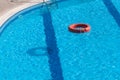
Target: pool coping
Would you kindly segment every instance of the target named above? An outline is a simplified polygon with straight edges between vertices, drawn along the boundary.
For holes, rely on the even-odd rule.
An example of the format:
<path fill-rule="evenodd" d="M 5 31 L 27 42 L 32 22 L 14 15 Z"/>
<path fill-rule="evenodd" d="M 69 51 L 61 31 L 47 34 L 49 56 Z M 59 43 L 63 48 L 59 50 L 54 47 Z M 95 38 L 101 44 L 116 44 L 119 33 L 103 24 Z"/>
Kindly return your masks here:
<path fill-rule="evenodd" d="M 44 2 L 40 2 L 42 3 L 32 5 L 33 6 L 30 6 L 19 11 L 10 16 L 1 26 L 0 24 L 0 36 L 6 27 L 8 25 L 18 17 L 19 15 L 27 13 L 27 12 L 37 8 L 42 7 L 42 4 Z"/>
<path fill-rule="evenodd" d="M 35 5 L 42 3 L 43 1 L 42 0 L 38 3 L 26 3 L 16 6 L 9 10 L 3 13 L 2 14 L 0 17 L 0 29 L 4 23 L 11 17 L 15 14 L 22 10 Z"/>

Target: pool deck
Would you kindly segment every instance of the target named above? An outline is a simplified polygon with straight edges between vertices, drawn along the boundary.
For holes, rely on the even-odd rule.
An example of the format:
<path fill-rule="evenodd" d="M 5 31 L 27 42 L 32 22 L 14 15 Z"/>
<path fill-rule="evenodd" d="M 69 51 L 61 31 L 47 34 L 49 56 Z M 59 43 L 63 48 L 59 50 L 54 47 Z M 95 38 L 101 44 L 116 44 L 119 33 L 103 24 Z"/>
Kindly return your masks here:
<path fill-rule="evenodd" d="M 0 0 L 0 28 L 4 24 L 5 21 L 7 21 L 7 19 L 8 19 L 16 13 L 28 7 L 38 4 L 44 1 L 43 0 L 21 0 L 21 2 L 12 2 L 10 0 Z M 17 1 L 17 0 L 12 0 L 12 1 Z M 20 1 L 20 0 L 19 0 Z"/>

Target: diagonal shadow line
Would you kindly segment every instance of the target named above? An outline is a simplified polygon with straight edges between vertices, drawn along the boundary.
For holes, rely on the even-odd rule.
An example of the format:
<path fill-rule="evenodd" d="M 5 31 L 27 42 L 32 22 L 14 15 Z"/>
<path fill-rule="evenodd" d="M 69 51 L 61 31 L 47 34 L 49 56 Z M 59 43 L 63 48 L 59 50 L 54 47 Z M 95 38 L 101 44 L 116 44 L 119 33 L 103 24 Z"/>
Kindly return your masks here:
<path fill-rule="evenodd" d="M 112 0 L 103 0 L 104 3 L 110 13 L 113 17 L 117 23 L 120 28 L 120 14 L 111 1 Z"/>
<path fill-rule="evenodd" d="M 49 60 L 48 60 L 51 73 L 52 80 L 63 80 L 62 68 L 61 67 L 60 59 L 58 53 L 59 55 L 59 50 L 56 43 L 56 39 L 54 30 L 52 22 L 51 13 L 48 11 L 42 14 L 43 18 L 43 22 L 45 29 L 44 29 L 46 37 L 46 42 L 47 46 L 48 56 Z"/>

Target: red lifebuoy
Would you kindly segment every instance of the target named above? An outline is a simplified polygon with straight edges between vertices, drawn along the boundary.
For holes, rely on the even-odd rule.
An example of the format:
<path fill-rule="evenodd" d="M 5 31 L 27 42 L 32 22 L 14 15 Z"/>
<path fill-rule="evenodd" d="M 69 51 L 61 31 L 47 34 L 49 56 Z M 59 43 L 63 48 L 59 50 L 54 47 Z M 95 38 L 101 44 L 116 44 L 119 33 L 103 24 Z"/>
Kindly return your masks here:
<path fill-rule="evenodd" d="M 90 30 L 90 26 L 87 24 L 73 24 L 69 26 L 69 31 L 77 33 L 82 33 L 91 31 Z"/>

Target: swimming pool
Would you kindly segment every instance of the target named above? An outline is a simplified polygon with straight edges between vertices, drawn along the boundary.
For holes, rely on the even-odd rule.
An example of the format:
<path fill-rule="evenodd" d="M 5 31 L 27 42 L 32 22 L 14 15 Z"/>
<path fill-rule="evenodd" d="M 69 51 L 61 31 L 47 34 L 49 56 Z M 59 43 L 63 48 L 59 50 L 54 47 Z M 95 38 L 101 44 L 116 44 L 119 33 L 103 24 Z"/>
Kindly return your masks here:
<path fill-rule="evenodd" d="M 76 0 L 74 3 L 74 0 L 61 0 L 57 5 L 49 6 L 50 8 L 49 12 L 46 8 L 48 7 L 37 6 L 33 9 L 28 11 L 29 12 L 19 14 L 15 17 L 7 22 L 9 24 L 4 24 L 5 29 L 1 32 L 0 37 L 0 77 L 1 80 L 64 80 L 120 80 L 120 44 L 119 46 L 120 40 L 120 22 L 119 24 L 120 18 L 119 13 L 120 9 L 118 4 L 119 0 Z M 74 23 L 88 23 L 91 27 L 91 31 L 87 33 L 80 34 L 72 33 L 68 31 L 68 26 Z"/>

